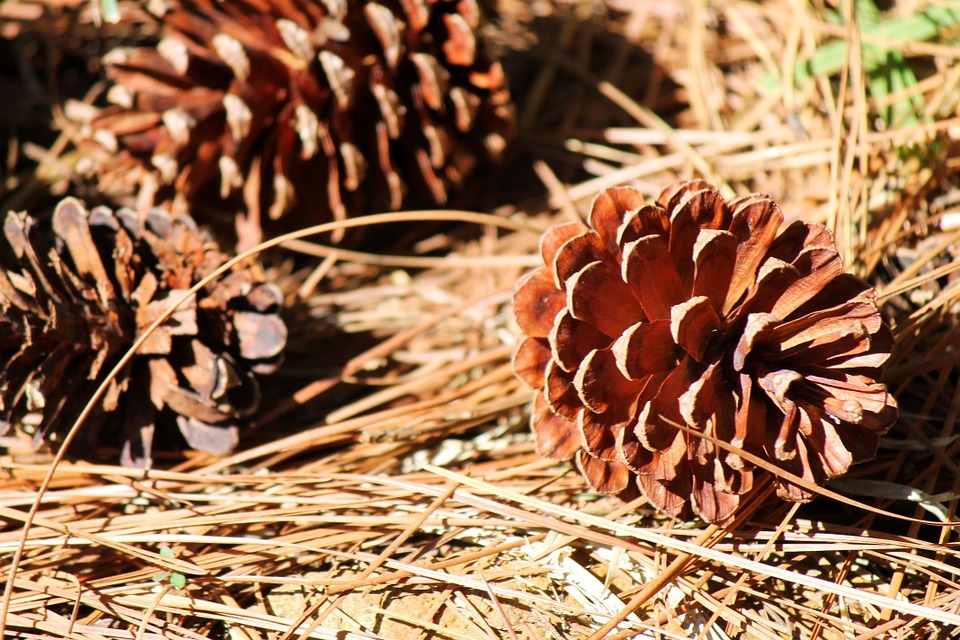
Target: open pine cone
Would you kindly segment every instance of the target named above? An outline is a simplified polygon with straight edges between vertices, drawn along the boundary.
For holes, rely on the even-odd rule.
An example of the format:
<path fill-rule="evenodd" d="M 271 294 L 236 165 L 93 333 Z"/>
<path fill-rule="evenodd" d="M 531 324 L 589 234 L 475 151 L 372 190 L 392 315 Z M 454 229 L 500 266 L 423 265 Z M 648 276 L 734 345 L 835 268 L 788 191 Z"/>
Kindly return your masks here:
<path fill-rule="evenodd" d="M 117 49 L 106 56 L 113 106 L 91 116 L 91 135 L 102 145 L 96 170 L 103 190 L 136 192 L 140 186 L 160 185 L 161 197 L 182 194 L 196 219 L 208 222 L 246 210 L 237 222 L 241 245 L 250 245 L 265 228 L 268 234 L 419 202 L 444 203 L 450 188 L 457 185 L 480 157 L 498 157 L 513 129 L 513 115 L 502 69 L 485 51 L 478 34 L 480 15 L 475 0 L 308 0 L 302 3 L 198 0 L 163 1 L 163 37 L 156 48 Z"/>
<path fill-rule="evenodd" d="M 829 230 L 819 225 L 796 221 L 777 234 L 784 217 L 771 198 L 755 194 L 728 203 L 708 183 L 692 181 L 667 189 L 653 205 L 631 188 L 608 189 L 595 199 L 587 224 L 574 223 L 553 227 L 542 237 L 541 250 L 545 265 L 521 279 L 514 299 L 516 319 L 525 336 L 514 358 L 515 371 L 536 393 L 532 426 L 540 453 L 559 460 L 575 456 L 579 467 L 592 486 L 600 492 L 630 494 L 638 487 L 652 504 L 670 514 L 689 515 L 689 508 L 707 522 L 727 519 L 754 485 L 758 469 L 743 457 L 695 434 L 702 433 L 755 455 L 799 477 L 818 484 L 845 473 L 850 465 L 874 457 L 879 437 L 891 427 L 897 416 L 896 402 L 877 379 L 894 341 L 878 313 L 873 289 L 856 277 L 844 273 Z M 790 501 L 809 501 L 811 492 L 777 477 L 778 495 Z"/>
<path fill-rule="evenodd" d="M 0 435 L 32 413 L 42 418 L 33 436 L 37 448 L 45 441 L 56 448 L 104 377 L 144 330 L 200 279 L 224 263 L 227 259 L 189 217 L 153 210 L 144 218 L 129 210 L 111 211 L 101 206 L 88 212 L 78 200 L 69 197 L 56 206 L 51 228 L 25 214 L 8 213 L 4 226 L 5 244 L 0 243 L 0 354 L 5 364 L 0 377 Z M 286 327 L 277 314 L 282 301 L 279 289 L 266 282 L 255 264 L 236 268 L 185 302 L 144 343 L 131 362 L 111 384 L 101 403 L 82 428 L 75 449 L 86 453 L 96 446 L 119 447 L 123 464 L 141 466 L 150 465 L 155 441 L 177 445 L 180 433 L 190 447 L 216 454 L 226 454 L 237 443 L 239 426 L 259 405 L 257 374 L 275 370 L 286 342 Z"/>

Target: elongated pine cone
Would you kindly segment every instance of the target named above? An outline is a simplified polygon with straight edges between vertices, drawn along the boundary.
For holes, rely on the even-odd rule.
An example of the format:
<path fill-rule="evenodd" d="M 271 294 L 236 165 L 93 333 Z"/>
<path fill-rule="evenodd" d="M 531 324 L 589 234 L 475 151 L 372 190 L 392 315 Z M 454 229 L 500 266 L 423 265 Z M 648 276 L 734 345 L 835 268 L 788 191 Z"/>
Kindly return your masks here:
<path fill-rule="evenodd" d="M 45 441 L 56 447 L 111 368 L 150 324 L 184 296 L 189 288 L 228 259 L 189 217 L 154 210 L 142 218 L 129 209 L 115 213 L 102 206 L 88 212 L 78 200 L 68 197 L 55 208 L 51 228 L 25 214 L 8 213 L 4 225 L 5 243 L 0 243 L 0 326 L 0 354 L 5 364 L 0 379 L 0 436 L 33 412 L 42 418 L 33 436 L 37 448 Z M 111 383 L 101 403 L 83 426 L 75 448 L 86 453 L 96 446 L 119 447 L 122 463 L 142 467 L 152 462 L 155 441 L 180 446 L 179 433 L 190 447 L 216 454 L 228 453 L 237 442 L 239 426 L 260 404 L 256 374 L 272 372 L 279 363 L 286 340 L 286 327 L 278 315 L 282 300 L 279 289 L 268 283 L 255 263 L 234 269 L 187 300 L 143 344 L 127 367 Z"/>
<path fill-rule="evenodd" d="M 754 194 L 728 203 L 707 183 L 692 180 L 662 192 L 656 204 L 645 204 L 641 195 L 630 187 L 604 190 L 593 203 L 588 222 L 553 226 L 541 239 L 544 266 L 522 278 L 514 298 L 517 322 L 525 335 L 513 360 L 517 374 L 536 391 L 532 426 L 540 453 L 559 460 L 575 456 L 583 475 L 598 492 L 629 494 L 637 488 L 657 507 L 670 514 L 689 515 L 690 509 L 708 522 L 725 521 L 753 487 L 759 469 L 735 451 L 725 450 L 697 433 L 722 441 L 815 484 L 845 473 L 850 465 L 874 457 L 879 436 L 890 428 L 898 415 L 895 400 L 877 380 L 894 341 L 880 318 L 872 288 L 854 276 L 843 274 L 831 233 L 820 225 L 796 221 L 778 234 L 784 216 L 768 196 Z M 786 500 L 805 501 L 814 497 L 807 490 L 777 477 L 778 494 Z"/>
<path fill-rule="evenodd" d="M 92 117 L 92 133 L 106 149 L 120 152 L 102 159 L 99 174 L 102 189 L 155 179 L 185 196 L 193 216 L 207 223 L 216 213 L 234 215 L 246 205 L 247 217 L 239 219 L 239 236 L 249 238 L 262 228 L 276 232 L 418 202 L 441 203 L 480 158 L 498 157 L 513 129 L 513 113 L 501 66 L 487 55 L 478 34 L 480 14 L 475 0 L 315 0 L 262 3 L 257 1 L 167 0 L 162 17 L 163 36 L 156 48 L 116 49 L 105 57 L 113 87 L 107 97 L 116 105 Z"/>

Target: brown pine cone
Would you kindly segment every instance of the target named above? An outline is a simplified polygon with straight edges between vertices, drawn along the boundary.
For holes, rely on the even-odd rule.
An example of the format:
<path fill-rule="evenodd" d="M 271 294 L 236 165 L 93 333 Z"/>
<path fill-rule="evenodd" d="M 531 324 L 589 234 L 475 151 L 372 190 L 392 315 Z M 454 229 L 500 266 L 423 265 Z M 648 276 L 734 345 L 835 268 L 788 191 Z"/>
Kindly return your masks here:
<path fill-rule="evenodd" d="M 51 228 L 25 214 L 8 213 L 4 226 L 5 243 L 0 243 L 0 356 L 6 364 L 0 376 L 0 435 L 32 413 L 42 419 L 33 436 L 36 448 L 46 441 L 56 448 L 106 374 L 146 328 L 195 284 L 228 259 L 189 217 L 153 210 L 144 218 L 129 210 L 111 211 L 102 206 L 88 212 L 78 200 L 68 197 L 55 208 Z M 155 442 L 178 445 L 180 434 L 190 447 L 216 454 L 227 454 L 237 442 L 239 425 L 258 407 L 260 397 L 256 373 L 271 373 L 279 363 L 288 332 L 278 313 L 282 301 L 279 289 L 266 282 L 255 263 L 236 268 L 182 304 L 144 343 L 131 362 L 112 383 L 95 412 L 82 427 L 74 450 L 87 454 L 94 446 L 119 447 L 124 465 L 150 466 Z"/>
<path fill-rule="evenodd" d="M 242 245 L 255 242 L 262 227 L 269 234 L 362 213 L 392 209 L 420 202 L 444 203 L 450 188 L 459 185 L 479 157 L 498 157 L 513 129 L 513 114 L 501 66 L 487 55 L 477 33 L 481 14 L 474 0 L 309 0 L 303 3 L 199 0 L 168 0 L 160 17 L 164 35 L 156 48 L 116 49 L 105 57 L 113 85 L 108 97 L 116 105 L 93 116 L 91 134 L 102 146 L 97 170 L 103 190 L 126 184 L 128 194 L 157 180 L 165 197 L 181 193 L 197 220 L 234 223 L 232 216 L 245 209 L 237 224 Z"/>
<path fill-rule="evenodd" d="M 513 362 L 518 375 L 537 391 L 532 422 L 539 452 L 555 459 L 575 458 L 586 479 L 598 492 L 631 494 L 637 486 L 653 505 L 670 514 L 689 515 L 689 509 L 708 522 L 728 519 L 755 483 L 757 468 L 742 457 L 693 434 L 701 432 L 755 455 L 795 475 L 818 484 L 845 473 L 850 465 L 874 457 L 879 436 L 890 428 L 898 415 L 895 400 L 877 380 L 894 340 L 878 314 L 874 291 L 860 279 L 844 273 L 829 230 L 817 224 L 795 222 L 777 234 L 784 217 L 770 197 L 754 194 L 728 203 L 709 184 L 694 180 L 663 191 L 656 204 L 645 204 L 641 195 L 630 187 L 606 190 L 594 201 L 587 225 L 575 223 L 552 227 L 540 241 L 545 266 L 523 277 L 514 298 L 516 319 L 524 335 Z M 812 493 L 777 477 L 778 494 L 786 500 L 809 501 Z M 686 433 L 674 425 L 687 425 L 694 433 Z"/>

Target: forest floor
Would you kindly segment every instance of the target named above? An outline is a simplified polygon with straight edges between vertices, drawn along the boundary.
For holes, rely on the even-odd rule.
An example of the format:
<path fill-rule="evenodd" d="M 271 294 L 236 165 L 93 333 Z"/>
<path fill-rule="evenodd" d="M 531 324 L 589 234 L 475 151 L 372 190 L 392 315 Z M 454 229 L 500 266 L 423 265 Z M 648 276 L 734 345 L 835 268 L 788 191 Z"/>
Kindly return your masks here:
<path fill-rule="evenodd" d="M 940 638 L 960 636 L 960 559 L 958 555 L 960 326 L 960 184 L 957 154 L 960 128 L 960 9 L 947 2 L 797 1 L 500 0 L 498 18 L 485 33 L 500 51 L 517 105 L 519 133 L 502 165 L 483 171 L 450 205 L 450 211 L 486 212 L 488 218 L 452 223 L 394 223 L 390 229 L 417 239 L 403 251 L 340 250 L 309 237 L 274 251 L 273 275 L 298 302 L 286 314 L 291 331 L 286 365 L 264 383 L 264 407 L 234 453 L 222 458 L 190 452 L 161 457 L 150 472 L 81 460 L 52 461 L 12 433 L 0 439 L 0 565 L 5 633 L 20 638 L 442 639 L 703 638 Z M 761 489 L 729 523 L 708 525 L 661 516 L 642 498 L 630 504 L 591 491 L 574 466 L 538 457 L 529 429 L 531 395 L 510 367 L 518 332 L 510 306 L 518 277 L 539 264 L 539 234 L 551 224 L 581 219 L 602 188 L 629 183 L 653 200 L 671 182 L 704 177 L 728 196 L 765 192 L 779 203 L 787 219 L 820 222 L 833 230 L 846 269 L 872 283 L 897 341 L 884 380 L 901 405 L 901 416 L 872 461 L 857 466 L 810 504 L 785 503 Z M 0 118 L 26 121 L 35 138 L 7 142 L 0 205 L 4 211 L 43 207 L 71 190 L 71 147 L 53 119 L 61 98 L 84 99 L 86 77 L 61 67 L 125 39 L 122 27 L 85 22 L 70 35 L 37 37 L 1 17 L 37 3 L 15 0 L 0 8 L 0 38 L 26 43 L 19 55 L 46 55 L 59 93 L 36 92 L 5 63 Z"/>

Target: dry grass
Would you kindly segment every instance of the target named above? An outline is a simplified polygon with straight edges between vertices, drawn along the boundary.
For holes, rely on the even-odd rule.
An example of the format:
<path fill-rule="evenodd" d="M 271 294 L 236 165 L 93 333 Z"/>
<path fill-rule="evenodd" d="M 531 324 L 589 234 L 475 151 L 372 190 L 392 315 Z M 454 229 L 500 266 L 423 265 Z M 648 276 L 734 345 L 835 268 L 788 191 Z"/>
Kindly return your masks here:
<path fill-rule="evenodd" d="M 268 384 L 268 405 L 240 450 L 224 460 L 191 454 L 148 472 L 82 462 L 52 462 L 10 436 L 0 463 L 0 575 L 7 586 L 0 611 L 7 636 L 26 638 L 478 638 L 916 638 L 960 636 L 960 563 L 957 556 L 960 442 L 957 433 L 959 255 L 956 140 L 960 135 L 956 27 L 945 26 L 936 38 L 893 45 L 887 32 L 835 23 L 828 14 L 852 15 L 852 1 L 827 6 L 795 0 L 568 3 L 501 1 L 505 20 L 492 34 L 507 50 L 524 129 L 511 162 L 457 202 L 461 208 L 493 211 L 499 218 L 442 213 L 431 216 L 457 220 L 396 257 L 323 247 L 309 237 L 287 242 L 281 251 L 318 256 L 306 272 L 276 271 L 295 304 L 289 367 Z M 582 215 L 599 188 L 628 182 L 652 195 L 676 179 L 707 176 L 731 194 L 763 190 L 778 199 L 788 217 L 822 221 L 834 229 L 847 268 L 875 282 L 898 341 L 887 377 L 903 411 L 875 461 L 860 466 L 809 506 L 782 504 L 760 489 L 732 523 L 708 527 L 659 517 L 642 499 L 628 505 L 588 492 L 575 470 L 537 457 L 526 430 L 529 395 L 508 364 L 516 336 L 509 303 L 516 278 L 537 261 L 538 232 L 553 222 Z M 0 199 L 5 207 L 36 199 L 39 186 L 66 189 L 70 161 L 65 139 L 28 171 L 9 172 Z M 888 9 L 887 22 L 928 14 L 937 3 L 901 0 Z M 864 53 L 884 45 L 903 54 L 879 70 Z M 852 45 L 834 69 L 820 58 L 843 41 Z M 405 233 L 428 214 L 411 214 L 388 228 Z M 805 60 L 824 64 L 811 78 L 792 71 Z"/>

